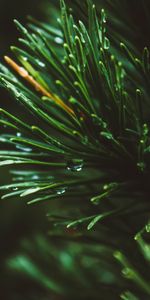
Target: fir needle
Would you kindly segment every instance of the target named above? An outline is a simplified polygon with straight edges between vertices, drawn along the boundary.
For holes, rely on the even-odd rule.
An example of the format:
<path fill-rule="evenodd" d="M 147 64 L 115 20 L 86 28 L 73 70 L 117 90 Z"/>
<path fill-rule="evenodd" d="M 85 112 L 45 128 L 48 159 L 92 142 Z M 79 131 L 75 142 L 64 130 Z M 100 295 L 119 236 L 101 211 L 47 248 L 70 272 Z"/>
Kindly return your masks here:
<path fill-rule="evenodd" d="M 30 75 L 26 69 L 20 66 L 13 60 L 9 57 L 8 56 L 4 56 L 5 61 L 22 77 L 26 79 L 36 90 L 40 92 L 45 96 L 46 96 L 51 99 L 57 104 L 62 107 L 65 111 L 74 116 L 75 114 L 73 110 L 69 107 L 57 96 L 52 94 L 43 87 Z"/>

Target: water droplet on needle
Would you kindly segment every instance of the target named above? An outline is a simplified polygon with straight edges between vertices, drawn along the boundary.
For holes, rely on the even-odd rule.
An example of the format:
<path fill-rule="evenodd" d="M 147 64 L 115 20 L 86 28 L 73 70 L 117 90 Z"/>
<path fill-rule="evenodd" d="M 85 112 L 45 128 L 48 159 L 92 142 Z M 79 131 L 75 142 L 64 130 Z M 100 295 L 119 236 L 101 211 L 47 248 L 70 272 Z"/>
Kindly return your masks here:
<path fill-rule="evenodd" d="M 82 170 L 83 166 L 83 160 L 81 159 L 73 159 L 69 161 L 68 160 L 67 169 L 67 170 L 74 171 L 74 172 L 78 172 Z"/>

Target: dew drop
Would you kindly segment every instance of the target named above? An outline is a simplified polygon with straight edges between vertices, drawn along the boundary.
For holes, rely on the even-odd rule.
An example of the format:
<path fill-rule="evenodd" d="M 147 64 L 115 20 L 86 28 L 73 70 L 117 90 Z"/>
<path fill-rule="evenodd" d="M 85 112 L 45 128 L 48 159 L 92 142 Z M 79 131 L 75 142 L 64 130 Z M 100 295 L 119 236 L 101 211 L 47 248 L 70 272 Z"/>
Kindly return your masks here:
<path fill-rule="evenodd" d="M 57 194 L 60 195 L 65 193 L 66 192 L 66 188 L 64 186 L 63 188 L 57 189 Z"/>
<path fill-rule="evenodd" d="M 69 161 L 68 160 L 67 166 L 67 170 L 73 171 L 74 172 L 78 172 L 82 170 L 83 166 L 83 160 L 81 159 L 74 159 Z"/>
<path fill-rule="evenodd" d="M 63 44 L 63 39 L 59 37 L 56 37 L 55 40 L 56 43 L 59 44 Z"/>
<path fill-rule="evenodd" d="M 26 147 L 20 145 L 16 145 L 16 148 L 22 151 L 29 152 L 33 151 L 32 150 L 32 148 Z"/>
<path fill-rule="evenodd" d="M 17 191 L 18 189 L 19 188 L 15 187 L 14 186 L 13 191 Z"/>
<path fill-rule="evenodd" d="M 116 182 L 111 182 L 113 183 L 104 184 L 103 189 L 103 190 L 108 191 L 106 190 L 112 191 L 118 187 L 118 183 Z"/>
<path fill-rule="evenodd" d="M 106 17 L 105 10 L 103 8 L 101 11 L 101 16 L 103 24 L 104 23 L 106 23 Z"/>
<path fill-rule="evenodd" d="M 143 133 L 145 137 L 148 133 L 149 131 L 148 125 L 147 127 L 147 124 L 144 124 L 143 127 Z"/>
<path fill-rule="evenodd" d="M 142 138 L 140 141 L 141 144 L 144 144 L 144 140 Z"/>
<path fill-rule="evenodd" d="M 108 38 L 106 36 L 104 40 L 104 46 L 103 44 L 104 48 L 105 49 L 109 49 L 110 47 L 110 42 Z"/>
<path fill-rule="evenodd" d="M 41 61 L 37 59 L 36 60 L 37 63 L 40 67 L 45 68 L 46 65 L 44 65 L 46 64 Z"/>
<path fill-rule="evenodd" d="M 39 176 L 37 175 L 33 175 L 32 178 L 34 180 L 38 180 L 39 178 Z"/>
<path fill-rule="evenodd" d="M 16 136 L 19 137 L 21 137 L 21 133 L 19 132 L 17 132 Z"/>
<path fill-rule="evenodd" d="M 20 75 L 20 76 L 24 77 L 24 78 L 28 76 L 28 72 L 22 67 L 20 67 L 18 71 Z"/>
<path fill-rule="evenodd" d="M 24 56 L 22 58 L 24 61 L 28 61 L 28 58 Z"/>
<path fill-rule="evenodd" d="M 103 186 L 103 190 L 108 190 L 109 186 L 110 185 L 106 184 Z"/>

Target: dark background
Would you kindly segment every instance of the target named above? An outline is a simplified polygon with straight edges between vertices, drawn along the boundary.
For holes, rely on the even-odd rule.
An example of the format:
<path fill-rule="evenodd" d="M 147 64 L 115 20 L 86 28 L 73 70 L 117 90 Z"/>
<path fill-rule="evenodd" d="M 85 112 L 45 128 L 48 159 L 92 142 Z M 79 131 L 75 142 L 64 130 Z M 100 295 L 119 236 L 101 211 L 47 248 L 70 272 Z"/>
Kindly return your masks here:
<path fill-rule="evenodd" d="M 26 16 L 28 15 L 32 15 L 38 18 L 43 19 L 48 18 L 48 13 L 46 16 L 47 8 L 49 5 L 50 7 L 51 0 L 49 0 L 49 4 L 46 0 L 43 1 L 39 0 L 28 0 L 22 1 L 16 0 L 10 1 L 12 0 L 0 0 L 0 54 L 2 55 L 8 51 L 10 45 L 15 42 L 15 38 L 16 39 L 18 34 L 16 29 L 13 23 L 13 19 L 17 19 L 22 22 L 26 23 Z"/>

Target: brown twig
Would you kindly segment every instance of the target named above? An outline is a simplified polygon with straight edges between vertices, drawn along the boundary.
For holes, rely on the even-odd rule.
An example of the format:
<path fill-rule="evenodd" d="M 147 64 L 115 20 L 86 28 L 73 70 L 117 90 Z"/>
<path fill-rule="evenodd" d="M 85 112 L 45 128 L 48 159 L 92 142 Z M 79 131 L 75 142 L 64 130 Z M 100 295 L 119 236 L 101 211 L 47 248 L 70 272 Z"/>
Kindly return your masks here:
<path fill-rule="evenodd" d="M 65 110 L 65 111 L 74 116 L 75 115 L 73 110 L 69 107 L 57 96 L 53 94 L 48 91 L 41 85 L 30 75 L 29 75 L 28 71 L 24 68 L 18 65 L 17 63 L 7 56 L 4 56 L 5 61 L 10 65 L 12 69 L 13 69 L 22 77 L 33 86 L 36 90 L 40 92 L 45 96 L 51 99 L 57 104 Z"/>

